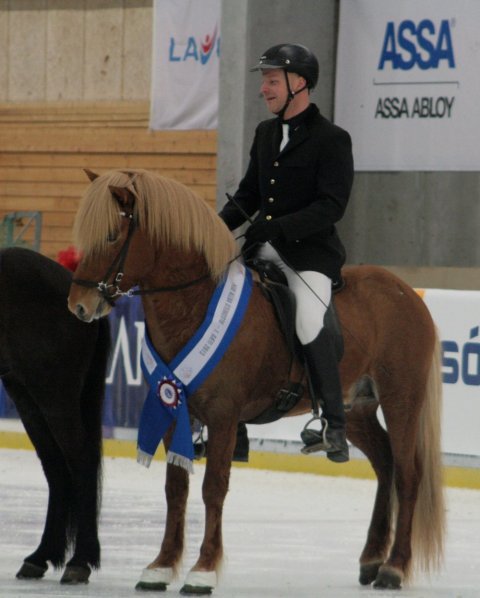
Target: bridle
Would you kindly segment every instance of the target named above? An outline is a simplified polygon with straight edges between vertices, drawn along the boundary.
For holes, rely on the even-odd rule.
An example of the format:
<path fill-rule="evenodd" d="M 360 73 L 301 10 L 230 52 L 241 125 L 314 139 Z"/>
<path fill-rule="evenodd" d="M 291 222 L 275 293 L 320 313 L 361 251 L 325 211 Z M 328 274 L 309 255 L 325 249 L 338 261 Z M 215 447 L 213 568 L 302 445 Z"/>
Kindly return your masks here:
<path fill-rule="evenodd" d="M 95 288 L 102 297 L 111 305 L 113 305 L 113 300 L 121 296 L 131 296 L 132 290 L 122 291 L 120 285 L 124 275 L 124 266 L 131 240 L 137 226 L 137 220 L 133 213 L 128 214 L 122 210 L 120 213 L 121 216 L 129 219 L 129 225 L 126 239 L 101 281 L 98 282 L 84 279 L 73 278 L 72 283 L 89 288 Z M 109 280 L 114 272 L 113 282 L 109 284 Z"/>
<path fill-rule="evenodd" d="M 72 283 L 88 288 L 96 289 L 103 299 L 113 307 L 115 300 L 122 296 L 132 297 L 138 295 L 144 295 L 152 293 L 175 291 L 181 290 L 197 284 L 210 278 L 209 272 L 200 277 L 179 285 L 159 287 L 148 289 L 135 289 L 131 288 L 126 291 L 122 291 L 120 287 L 121 282 L 124 276 L 124 267 L 131 240 L 138 224 L 136 216 L 132 213 L 127 213 L 121 210 L 120 215 L 129 219 L 129 225 L 126 239 L 101 281 L 98 282 L 84 279 L 73 278 Z M 109 279 L 113 276 L 114 271 L 113 282 L 109 283 Z"/>

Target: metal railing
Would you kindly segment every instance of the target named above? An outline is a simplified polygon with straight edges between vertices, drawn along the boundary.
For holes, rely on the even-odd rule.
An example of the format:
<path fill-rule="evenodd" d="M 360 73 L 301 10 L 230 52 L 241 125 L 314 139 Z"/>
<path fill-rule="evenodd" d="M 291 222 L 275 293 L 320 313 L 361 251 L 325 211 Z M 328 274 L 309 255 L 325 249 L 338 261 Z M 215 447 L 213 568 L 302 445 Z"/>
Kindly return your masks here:
<path fill-rule="evenodd" d="M 17 246 L 26 247 L 34 250 L 39 251 L 40 247 L 42 220 L 42 216 L 40 212 L 17 211 L 5 215 L 0 222 L 0 247 L 10 247 Z"/>

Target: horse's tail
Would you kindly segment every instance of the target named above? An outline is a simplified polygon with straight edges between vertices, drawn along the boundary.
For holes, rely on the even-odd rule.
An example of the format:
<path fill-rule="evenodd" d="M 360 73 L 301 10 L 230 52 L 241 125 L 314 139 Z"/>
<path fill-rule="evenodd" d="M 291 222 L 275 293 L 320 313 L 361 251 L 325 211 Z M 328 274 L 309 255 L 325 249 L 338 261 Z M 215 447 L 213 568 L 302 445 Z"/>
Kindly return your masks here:
<path fill-rule="evenodd" d="M 445 531 L 445 509 L 443 491 L 441 443 L 442 386 L 441 369 L 441 354 L 440 343 L 437 331 L 435 331 L 435 346 L 428 378 L 424 401 L 419 420 L 419 430 L 417 444 L 417 456 L 422 473 L 413 520 L 412 531 L 412 565 L 428 572 L 439 568 L 443 560 L 444 537 Z"/>
<path fill-rule="evenodd" d="M 90 489 L 89 496 L 96 496 L 96 508 L 95 517 L 98 525 L 102 496 L 102 442 L 103 438 L 102 427 L 103 406 L 105 395 L 105 382 L 111 342 L 109 322 L 107 318 L 101 318 L 98 323 L 98 333 L 92 359 L 87 374 L 82 394 L 82 416 L 89 443 L 90 467 L 95 468 L 96 476 L 89 477 L 90 483 L 96 485 Z M 99 545 L 97 555 L 90 560 L 90 565 L 95 568 L 100 567 L 100 548 Z"/>
<path fill-rule="evenodd" d="M 111 342 L 110 333 L 110 326 L 107 318 L 103 318 L 99 320 L 99 327 L 97 340 L 93 357 L 89 370 L 87 380 L 84 391 L 84 403 L 85 407 L 83 415 L 86 426 L 96 450 L 96 458 L 98 458 L 98 480 L 99 486 L 97 506 L 99 512 L 101 503 L 102 461 L 102 424 L 103 408 L 105 396 L 105 382 Z"/>

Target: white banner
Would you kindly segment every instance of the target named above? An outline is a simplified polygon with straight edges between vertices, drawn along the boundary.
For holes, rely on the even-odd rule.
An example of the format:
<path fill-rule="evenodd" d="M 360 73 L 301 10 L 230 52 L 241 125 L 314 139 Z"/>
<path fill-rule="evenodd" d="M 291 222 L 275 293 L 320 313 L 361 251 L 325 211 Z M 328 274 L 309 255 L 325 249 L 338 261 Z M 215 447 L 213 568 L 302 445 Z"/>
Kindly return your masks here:
<path fill-rule="evenodd" d="M 437 290 L 427 289 L 423 298 L 439 330 L 443 348 L 443 381 L 444 407 L 443 411 L 442 444 L 444 452 L 480 456 L 480 436 L 479 432 L 480 406 L 480 291 Z"/>
<path fill-rule="evenodd" d="M 480 153 L 477 146 L 480 133 L 480 75 L 480 0 L 341 0 L 335 99 L 335 121 L 352 135 L 356 170 L 427 170 L 480 170 Z"/>
<path fill-rule="evenodd" d="M 221 0 L 154 0 L 154 29 L 152 67 L 152 89 L 150 123 L 150 129 L 212 129 L 217 127 L 219 57 L 220 39 L 220 14 Z"/>

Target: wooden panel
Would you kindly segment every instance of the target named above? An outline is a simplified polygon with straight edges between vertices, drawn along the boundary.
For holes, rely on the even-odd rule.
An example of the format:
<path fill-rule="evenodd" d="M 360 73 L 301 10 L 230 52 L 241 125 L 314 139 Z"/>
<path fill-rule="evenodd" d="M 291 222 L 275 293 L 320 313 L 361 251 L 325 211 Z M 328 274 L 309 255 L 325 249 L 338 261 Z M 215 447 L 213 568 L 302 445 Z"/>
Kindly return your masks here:
<path fill-rule="evenodd" d="M 81 170 L 85 168 L 93 169 L 97 168 L 102 171 L 118 168 L 143 168 L 149 170 L 155 168 L 161 173 L 165 169 L 190 170 L 203 169 L 216 170 L 216 156 L 211 154 L 184 154 L 180 156 L 175 154 L 146 154 L 142 153 L 134 154 L 101 154 L 97 153 L 85 154 L 39 153 L 22 153 L 10 152 L 8 153 L 0 153 L 0 167 L 9 166 L 17 167 L 23 171 L 27 167 L 56 168 L 69 168 Z"/>
<path fill-rule="evenodd" d="M 81 197 L 87 185 L 84 183 L 62 183 L 50 182 L 46 183 L 40 182 L 25 182 L 6 182 L 2 184 L 2 192 L 6 197 L 33 198 L 32 203 L 43 198 L 62 198 L 66 199 L 70 198 L 77 200 Z M 190 185 L 193 191 L 205 199 L 211 199 L 214 194 L 214 185 L 204 185 L 194 184 Z M 3 206 L 3 200 L 0 200 L 0 206 Z"/>
<path fill-rule="evenodd" d="M 90 127 L 86 125 L 68 127 L 46 126 L 33 126 L 3 125 L 1 144 L 3 151 L 45 152 L 79 152 L 83 153 L 106 152 L 137 153 L 140 148 L 143 153 L 208 153 L 213 150 L 212 137 L 208 131 L 146 131 L 140 128 L 104 127 Z"/>
<path fill-rule="evenodd" d="M 12 211 L 42 211 L 42 253 L 55 259 L 59 251 L 72 244 L 72 227 L 79 200 L 89 183 L 82 168 L 89 168 L 99 173 L 118 168 L 145 168 L 186 184 L 214 208 L 216 195 L 216 131 L 148 131 L 148 104 L 140 101 L 128 102 L 73 102 L 0 104 L 0 218 Z"/>
<path fill-rule="evenodd" d="M 43 212 L 42 216 L 43 226 L 46 227 L 59 227 L 67 229 L 69 233 L 73 225 L 75 214 L 75 212 L 65 211 L 60 212 L 56 211 L 54 212 Z"/>
<path fill-rule="evenodd" d="M 67 243 L 63 241 L 54 241 L 48 240 L 44 241 L 42 240 L 41 252 L 45 255 L 53 259 L 57 259 L 59 252 L 64 250 L 72 244 L 71 241 Z"/>
<path fill-rule="evenodd" d="M 66 248 L 71 242 L 71 233 L 70 228 L 66 227 L 50 227 L 44 223 L 42 223 L 42 235 L 47 238 L 49 242 L 62 242 Z"/>
<path fill-rule="evenodd" d="M 19 196 L 15 197 L 0 195 L 0 210 L 5 213 L 17 211 L 34 211 L 47 212 L 68 211 L 75 212 L 78 207 L 78 198 L 68 198 L 32 197 L 31 195 L 24 197 Z"/>
<path fill-rule="evenodd" d="M 66 184 L 78 183 L 85 187 L 87 184 L 88 180 L 84 172 L 81 168 L 45 168 L 29 167 L 28 169 L 15 167 L 9 167 L 3 168 L 0 164 L 0 179 L 6 183 L 9 182 L 16 183 L 28 180 L 28 183 L 40 183 L 51 182 L 53 176 L 56 183 L 68 183 Z M 154 171 L 163 176 L 174 179 L 188 186 L 203 185 L 207 185 L 211 184 L 211 169 L 201 169 L 149 168 L 148 170 Z M 6 193 L 8 193 L 8 187 L 5 186 Z M 57 193 L 56 189 L 51 193 Z M 16 195 L 12 191 L 11 195 Z"/>
<path fill-rule="evenodd" d="M 73 225 L 75 215 L 75 211 L 56 211 L 52 212 L 46 211 L 42 211 L 42 223 L 43 227 L 52 227 L 50 228 L 58 227 L 67 229 L 71 229 Z M 1 209 L 0 212 L 0 221 L 5 216 L 13 211 L 21 211 L 19 210 L 5 210 Z M 31 209 L 26 211 L 32 211 Z"/>
<path fill-rule="evenodd" d="M 16 121 L 22 119 L 31 124 L 41 120 L 53 121 L 57 123 L 68 120 L 73 121 L 87 120 L 92 123 L 98 120 L 104 121 L 119 120 L 126 121 L 134 119 L 146 125 L 149 117 L 148 113 L 149 103 L 144 101 L 128 102 L 110 102 L 106 101 L 84 102 L 59 101 L 54 103 L 34 102 L 20 102 L 0 104 L 0 122 L 7 119 Z"/>

